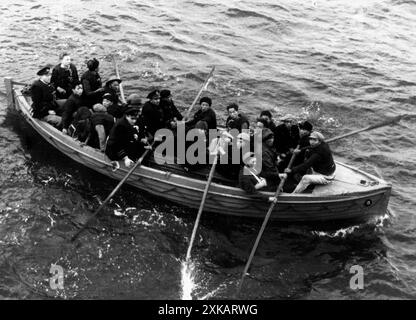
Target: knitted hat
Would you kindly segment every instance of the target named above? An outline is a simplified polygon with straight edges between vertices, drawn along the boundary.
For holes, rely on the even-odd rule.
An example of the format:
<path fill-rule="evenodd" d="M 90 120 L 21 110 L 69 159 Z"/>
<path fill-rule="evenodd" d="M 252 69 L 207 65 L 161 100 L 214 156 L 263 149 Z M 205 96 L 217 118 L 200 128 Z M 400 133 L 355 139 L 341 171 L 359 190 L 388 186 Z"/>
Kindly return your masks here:
<path fill-rule="evenodd" d="M 200 99 L 199 105 L 200 103 L 200 105 L 204 102 L 208 103 L 209 106 L 213 105 L 212 104 L 212 100 L 208 97 L 203 97 Z"/>
<path fill-rule="evenodd" d="M 310 122 L 306 121 L 299 123 L 299 128 L 310 132 L 313 130 L 313 126 Z"/>
<path fill-rule="evenodd" d="M 169 98 L 167 97 L 171 96 L 171 91 L 166 89 L 162 90 L 160 92 L 160 97 L 163 98 Z"/>

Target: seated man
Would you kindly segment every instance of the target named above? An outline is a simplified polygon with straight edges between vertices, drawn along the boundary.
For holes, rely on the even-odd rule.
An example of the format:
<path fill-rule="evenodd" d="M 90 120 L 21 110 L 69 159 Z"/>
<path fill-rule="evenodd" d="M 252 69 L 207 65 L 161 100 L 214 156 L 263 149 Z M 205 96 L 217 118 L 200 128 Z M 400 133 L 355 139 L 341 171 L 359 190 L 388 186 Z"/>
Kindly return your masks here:
<path fill-rule="evenodd" d="M 259 118 L 262 119 L 264 119 L 266 122 L 265 127 L 269 128 L 275 134 L 276 126 L 272 117 L 272 116 L 271 112 L 267 110 L 263 110 L 260 114 Z"/>
<path fill-rule="evenodd" d="M 313 129 L 313 127 L 311 123 L 307 121 L 304 121 L 299 124 L 299 136 L 300 136 L 298 144 L 301 150 L 296 156 L 295 160 L 294 161 L 293 166 L 295 166 L 299 165 L 303 163 L 305 159 L 306 147 L 310 147 L 309 137 Z M 305 171 L 302 175 L 306 173 Z M 297 180 L 298 181 L 301 179 Z"/>
<path fill-rule="evenodd" d="M 96 104 L 92 107 L 94 112 L 91 117 L 91 128 L 90 137 L 88 143 L 91 147 L 100 149 L 101 153 L 105 151 L 106 141 L 111 129 L 115 122 L 115 118 L 109 114 L 107 112 L 106 108 L 101 104 Z"/>
<path fill-rule="evenodd" d="M 311 169 L 312 173 L 304 175 L 299 183 L 293 193 L 300 193 L 306 189 L 311 184 L 327 184 L 335 178 L 335 174 L 336 166 L 333 160 L 332 154 L 328 144 L 324 140 L 324 136 L 319 132 L 315 131 L 310 134 L 309 139 L 311 147 L 306 154 L 305 158 L 305 162 L 291 169 L 286 169 L 284 173 L 293 174 Z"/>
<path fill-rule="evenodd" d="M 120 83 L 123 81 L 120 79 L 115 77 L 111 77 L 107 82 L 104 88 L 103 100 L 105 96 L 110 102 L 111 100 L 112 104 L 111 108 L 107 106 L 107 112 L 113 115 L 116 119 L 123 117 L 124 113 L 125 106 L 124 105 L 121 101 L 118 94 L 120 86 Z"/>
<path fill-rule="evenodd" d="M 299 131 L 297 123 L 294 116 L 288 114 L 280 119 L 283 123 L 277 126 L 275 130 L 275 144 L 274 146 L 279 156 L 279 169 L 284 170 L 287 166 L 290 160 L 291 154 L 296 147 L 299 140 Z"/>
<path fill-rule="evenodd" d="M 125 115 L 120 119 L 116 123 L 111 130 L 109 136 L 105 152 L 108 157 L 112 160 L 118 161 L 119 160 L 123 160 L 126 167 L 130 167 L 143 153 L 147 142 L 143 128 L 139 128 L 136 124 L 137 120 L 139 117 L 140 108 L 134 107 L 128 107 L 125 112 Z"/>
<path fill-rule="evenodd" d="M 227 130 L 236 129 L 241 133 L 243 129 L 249 129 L 249 120 L 243 113 L 239 112 L 238 113 L 239 107 L 235 102 L 227 106 L 228 115 L 229 115 L 227 119 L 226 120 L 226 124 Z"/>
<path fill-rule="evenodd" d="M 154 136 L 157 130 L 164 127 L 164 118 L 163 111 L 159 105 L 160 101 L 160 90 L 154 90 L 148 94 L 147 98 L 150 99 L 143 105 L 142 112 L 142 117 L 145 124 L 149 133 Z"/>
<path fill-rule="evenodd" d="M 88 107 L 82 106 L 74 113 L 73 120 L 71 124 L 68 129 L 68 134 L 78 140 L 87 143 L 90 136 L 91 131 L 91 120 L 92 112 Z"/>
<path fill-rule="evenodd" d="M 77 82 L 72 89 L 72 93 L 70 97 L 68 98 L 63 106 L 62 121 L 63 128 L 62 131 L 63 133 L 68 134 L 68 129 L 73 119 L 74 114 L 83 104 L 82 93 L 83 95 L 83 87 L 81 83 Z"/>
<path fill-rule="evenodd" d="M 61 117 L 56 115 L 57 105 L 54 96 L 54 87 L 50 83 L 51 75 L 49 67 L 44 67 L 36 73 L 40 78 L 33 83 L 31 88 L 33 117 L 40 119 L 49 123 L 56 127 L 59 127 L 61 123 Z"/>
<path fill-rule="evenodd" d="M 199 103 L 201 107 L 200 110 L 197 111 L 192 119 L 186 121 L 186 125 L 188 128 L 192 128 L 199 121 L 205 121 L 208 125 L 208 130 L 211 129 L 217 129 L 216 115 L 215 111 L 211 108 L 212 102 L 212 100 L 208 97 L 202 97 Z"/>
<path fill-rule="evenodd" d="M 160 93 L 160 103 L 159 105 L 162 110 L 163 114 L 163 117 L 164 127 L 172 130 L 176 129 L 177 125 L 177 121 L 181 121 L 183 118 L 180 112 L 179 112 L 172 99 L 172 96 L 170 90 L 162 90 Z"/>
<path fill-rule="evenodd" d="M 257 161 L 254 153 L 252 152 L 248 152 L 243 155 L 244 166 L 241 167 L 239 174 L 239 184 L 240 188 L 247 192 L 249 194 L 256 198 L 267 201 L 271 202 L 275 202 L 277 200 L 275 197 L 271 197 L 258 193 L 259 190 L 267 186 L 266 179 L 258 177 L 258 172 L 256 172 L 255 167 Z"/>
<path fill-rule="evenodd" d="M 262 130 L 262 168 L 260 176 L 266 179 L 267 185 L 267 191 L 275 191 L 280 181 L 279 170 L 278 172 L 277 165 L 276 161 L 277 159 L 277 155 L 276 151 L 273 146 L 274 144 L 274 133 L 269 129 L 267 128 Z"/>
<path fill-rule="evenodd" d="M 275 147 L 277 152 L 281 155 L 285 155 L 289 152 L 291 152 L 296 148 L 299 137 L 299 132 L 296 121 L 294 116 L 288 114 L 280 119 L 282 123 L 276 127 L 274 134 L 275 134 Z"/>

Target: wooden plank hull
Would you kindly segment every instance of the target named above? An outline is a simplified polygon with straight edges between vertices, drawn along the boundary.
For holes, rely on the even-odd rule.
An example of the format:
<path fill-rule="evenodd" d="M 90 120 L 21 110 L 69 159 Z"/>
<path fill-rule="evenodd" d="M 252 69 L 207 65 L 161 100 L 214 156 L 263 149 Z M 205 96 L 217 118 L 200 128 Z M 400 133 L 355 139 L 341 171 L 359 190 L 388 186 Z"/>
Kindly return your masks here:
<path fill-rule="evenodd" d="M 353 188 L 344 187 L 353 183 L 345 181 L 338 182 L 332 187 L 316 188 L 317 192 L 310 194 L 292 194 L 282 193 L 270 219 L 281 221 L 329 221 L 349 219 L 365 218 L 376 215 L 382 215 L 386 212 L 391 190 L 391 185 L 380 179 L 340 163 L 336 163 L 340 169 L 340 175 L 350 176 L 352 171 L 357 175 L 356 180 L 364 177 L 374 182 L 373 186 L 362 187 L 357 182 Z M 20 94 L 18 90 L 14 88 L 14 106 L 23 115 L 26 120 L 40 135 L 54 147 L 75 161 L 111 178 L 121 180 L 129 170 L 123 167 L 113 173 L 109 159 L 103 153 L 87 146 L 83 146 L 78 142 L 47 124 L 31 117 L 28 101 Z M 139 189 L 171 201 L 180 205 L 197 209 L 201 200 L 205 185 L 205 181 L 141 165 L 126 182 Z M 257 218 L 263 218 L 270 204 L 250 197 L 241 189 L 220 184 L 212 183 L 205 205 L 205 211 L 235 216 Z M 333 190 L 338 186 L 339 190 L 334 194 Z"/>

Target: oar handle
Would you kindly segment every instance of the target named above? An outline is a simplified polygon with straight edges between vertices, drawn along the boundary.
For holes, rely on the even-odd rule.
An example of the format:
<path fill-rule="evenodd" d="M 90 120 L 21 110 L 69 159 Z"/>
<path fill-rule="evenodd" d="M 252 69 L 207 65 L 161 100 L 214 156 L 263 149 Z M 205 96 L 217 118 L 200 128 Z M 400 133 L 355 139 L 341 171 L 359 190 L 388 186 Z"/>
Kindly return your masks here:
<path fill-rule="evenodd" d="M 261 239 L 270 217 L 277 202 L 272 202 L 268 210 L 262 225 L 252 249 L 250 255 L 243 272 L 237 291 L 237 297 L 242 289 L 243 282 L 246 275 L 248 271 L 255 254 L 258 246 Z M 276 198 L 279 196 L 288 176 L 282 178 L 278 186 L 274 195 Z M 296 157 L 297 153 L 293 153 L 289 162 L 287 169 L 291 168 Z M 296 147 L 299 148 L 299 145 Z"/>
<path fill-rule="evenodd" d="M 144 159 L 151 150 L 152 149 L 147 149 L 142 155 L 139 159 L 134 165 L 128 172 L 126 175 L 118 184 L 114 189 L 107 197 L 97 210 L 94 213 L 87 221 L 81 229 L 71 238 L 71 242 L 75 241 L 80 234 L 84 231 L 93 218 L 95 218 L 106 205 L 109 201 L 116 193 L 130 176 L 136 169 L 138 167 L 139 167 Z M 151 144 L 151 148 L 153 146 L 154 142 Z"/>
<path fill-rule="evenodd" d="M 209 81 L 213 74 L 215 70 L 215 66 L 213 66 L 205 81 L 199 91 L 193 102 L 189 108 L 186 114 L 185 118 L 189 118 L 191 112 L 198 100 L 204 90 L 206 90 L 206 86 L 208 85 Z"/>
<path fill-rule="evenodd" d="M 112 55 L 113 62 L 116 73 L 117 78 L 121 80 L 120 75 L 116 59 L 114 55 Z M 121 82 L 119 85 L 120 91 L 121 99 L 123 103 L 126 103 L 124 92 L 123 86 Z"/>
<path fill-rule="evenodd" d="M 416 115 L 414 114 L 406 114 L 402 115 L 396 116 L 395 117 L 387 119 L 381 122 L 368 126 L 364 128 L 349 132 L 326 140 L 326 143 L 330 143 L 357 134 L 362 132 L 367 131 L 385 126 L 396 123 L 397 122 L 404 118 L 409 118 L 416 117 Z M 307 146 L 300 149 L 301 150 L 305 150 L 311 148 L 311 146 Z"/>

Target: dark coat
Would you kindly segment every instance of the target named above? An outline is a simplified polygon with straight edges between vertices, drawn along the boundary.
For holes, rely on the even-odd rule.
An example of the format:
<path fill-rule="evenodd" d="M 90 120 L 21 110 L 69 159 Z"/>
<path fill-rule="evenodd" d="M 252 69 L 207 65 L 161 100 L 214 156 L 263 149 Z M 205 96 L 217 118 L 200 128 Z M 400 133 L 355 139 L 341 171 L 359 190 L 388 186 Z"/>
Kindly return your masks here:
<path fill-rule="evenodd" d="M 114 105 L 122 104 L 122 103 L 117 92 L 108 86 L 105 86 L 104 89 L 103 95 L 107 93 L 111 95 L 111 97 L 110 99 Z"/>
<path fill-rule="evenodd" d="M 299 138 L 299 130 L 297 126 L 292 126 L 289 130 L 284 123 L 277 126 L 274 132 L 274 145 L 278 153 L 288 153 L 291 147 L 292 149 L 296 148 Z"/>
<path fill-rule="evenodd" d="M 164 116 L 163 111 L 160 107 L 153 104 L 149 101 L 143 105 L 142 112 L 142 116 L 145 124 L 149 133 L 153 135 L 154 135 L 157 130 L 164 127 Z"/>
<path fill-rule="evenodd" d="M 105 152 L 108 157 L 112 160 L 120 160 L 127 156 L 131 159 L 134 160 L 138 159 L 144 151 L 144 145 L 139 141 L 145 137 L 143 127 L 140 123 L 134 126 L 130 125 L 125 116 L 118 120 L 112 128 L 109 135 Z"/>
<path fill-rule="evenodd" d="M 96 128 L 97 125 L 103 125 L 106 137 L 108 137 L 113 126 L 115 122 L 114 121 L 114 117 L 107 113 L 103 112 L 97 112 L 92 115 L 91 120 L 92 125 L 89 142 L 88 144 L 93 147 L 96 148 L 100 148 L 99 137 L 97 132 L 95 128 Z"/>
<path fill-rule="evenodd" d="M 298 143 L 301 150 L 299 154 L 298 153 L 294 161 L 293 166 L 294 167 L 303 163 L 305 159 L 306 150 L 307 149 L 305 148 L 310 146 L 309 139 L 309 135 L 307 135 L 300 138 Z M 306 149 L 303 149 L 304 148 Z"/>
<path fill-rule="evenodd" d="M 228 130 L 233 129 L 237 129 L 241 134 L 243 124 L 246 124 L 247 126 L 246 130 L 247 129 L 249 128 L 249 121 L 247 117 L 242 113 L 239 113 L 237 119 L 234 119 L 229 116 L 226 121 L 226 126 Z"/>
<path fill-rule="evenodd" d="M 82 75 L 81 80 L 83 87 L 83 95 L 85 102 L 88 107 L 92 107 L 94 104 L 102 102 L 102 98 L 103 92 L 101 92 L 95 93 L 95 91 L 102 87 L 102 83 L 100 75 L 95 71 L 90 71 L 88 70 Z"/>
<path fill-rule="evenodd" d="M 107 108 L 107 112 L 112 116 L 117 119 L 119 119 L 123 117 L 124 113 L 125 109 L 126 111 L 126 107 L 125 105 L 115 104 L 113 103 Z"/>
<path fill-rule="evenodd" d="M 71 63 L 69 69 L 62 68 L 60 64 L 56 65 L 52 71 L 51 82 L 56 90 L 59 87 L 66 90 L 66 94 L 62 94 L 57 91 L 56 94 L 57 99 L 67 99 L 72 93 L 72 89 L 75 83 L 79 82 L 79 78 L 77 70 L 74 64 Z"/>
<path fill-rule="evenodd" d="M 53 86 L 45 83 L 40 80 L 36 80 L 32 85 L 31 90 L 32 102 L 33 117 L 41 119 L 48 115 L 48 110 L 56 110 L 57 106 L 55 101 L 54 92 L 55 90 Z"/>
<path fill-rule="evenodd" d="M 188 122 L 188 126 L 193 126 L 199 121 L 205 121 L 208 125 L 208 129 L 216 129 L 217 127 L 216 115 L 215 111 L 211 108 L 209 108 L 205 111 L 202 111 L 202 109 L 198 110 L 195 114 L 193 120 L 192 120 Z"/>
<path fill-rule="evenodd" d="M 280 182 L 279 173 L 276 162 L 277 156 L 276 150 L 270 147 L 263 143 L 262 146 L 262 168 L 260 176 L 266 179 L 267 183 L 267 189 L 273 190 L 274 187 Z"/>
<path fill-rule="evenodd" d="M 291 172 L 296 173 L 306 172 L 310 167 L 316 172 L 325 175 L 330 175 L 335 172 L 336 166 L 332 156 L 332 153 L 329 146 L 326 142 L 321 142 L 318 146 L 311 148 L 307 150 L 305 158 L 305 162 L 293 168 Z"/>
<path fill-rule="evenodd" d="M 74 94 L 72 94 L 66 101 L 63 107 L 62 119 L 63 127 L 64 129 L 68 129 L 73 119 L 73 115 L 80 107 L 84 105 L 83 100 L 81 97 Z"/>
<path fill-rule="evenodd" d="M 162 98 L 160 101 L 159 107 L 160 107 L 163 113 L 163 118 L 164 126 L 168 128 L 170 127 L 170 122 L 174 120 L 175 117 L 179 121 L 183 119 L 183 117 L 175 105 L 170 99 L 166 99 Z"/>
<path fill-rule="evenodd" d="M 258 182 L 256 178 L 251 174 L 247 175 L 244 174 L 244 166 L 240 168 L 238 179 L 240 188 L 244 190 L 246 193 L 250 194 L 254 198 L 256 198 L 267 201 L 269 197 L 258 192 L 260 191 L 255 189 L 255 186 Z"/>

